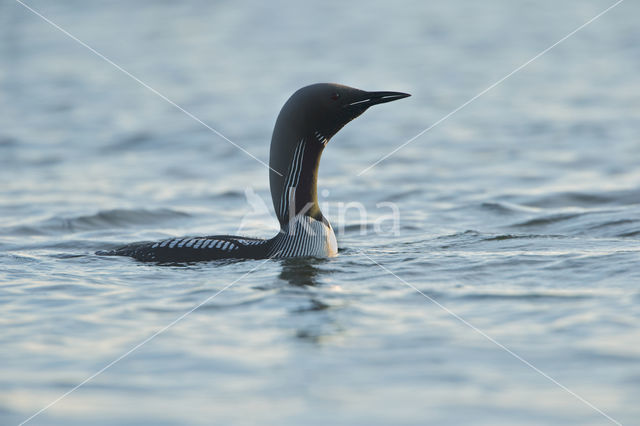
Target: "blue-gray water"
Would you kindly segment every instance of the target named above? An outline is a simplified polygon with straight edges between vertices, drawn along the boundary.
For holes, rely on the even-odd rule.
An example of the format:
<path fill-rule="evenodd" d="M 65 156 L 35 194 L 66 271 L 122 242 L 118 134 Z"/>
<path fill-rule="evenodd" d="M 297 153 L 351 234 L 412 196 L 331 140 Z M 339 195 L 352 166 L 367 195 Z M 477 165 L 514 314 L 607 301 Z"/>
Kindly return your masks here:
<path fill-rule="evenodd" d="M 325 260 L 253 261 L 162 266 L 91 254 L 121 243 L 172 236 L 235 233 L 266 237 L 275 233 L 276 220 L 261 211 L 261 198 L 271 211 L 266 168 L 16 2 L 2 0 L 0 12 L 0 424 L 18 424 L 227 285 L 231 287 L 33 419 L 37 425 L 332 424 L 611 424 L 609 419 L 457 319 L 457 315 L 623 425 L 640 420 L 640 38 L 638 2 L 627 0 L 365 174 L 356 174 L 612 4 L 612 0 L 580 1 L 329 2 L 313 5 L 296 2 L 28 2 L 41 13 L 265 162 L 277 111 L 295 89 L 314 82 L 333 81 L 365 89 L 407 91 L 413 97 L 373 108 L 336 135 L 323 155 L 319 186 L 339 240 L 340 257 Z M 376 233 L 376 222 L 390 211 L 376 204 L 391 201 L 401 211 L 398 234 Z M 338 207 L 352 201 L 364 204 L 366 219 L 353 209 L 342 219 Z"/>

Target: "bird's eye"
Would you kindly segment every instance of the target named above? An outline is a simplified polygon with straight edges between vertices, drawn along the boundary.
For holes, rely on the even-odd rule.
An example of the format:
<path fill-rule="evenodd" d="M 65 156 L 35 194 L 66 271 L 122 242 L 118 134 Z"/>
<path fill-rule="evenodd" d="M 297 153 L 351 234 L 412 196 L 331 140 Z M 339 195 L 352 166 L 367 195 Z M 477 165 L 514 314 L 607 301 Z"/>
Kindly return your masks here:
<path fill-rule="evenodd" d="M 340 97 L 339 93 L 336 93 L 332 94 L 330 98 L 335 101 L 336 99 L 337 101 Z"/>

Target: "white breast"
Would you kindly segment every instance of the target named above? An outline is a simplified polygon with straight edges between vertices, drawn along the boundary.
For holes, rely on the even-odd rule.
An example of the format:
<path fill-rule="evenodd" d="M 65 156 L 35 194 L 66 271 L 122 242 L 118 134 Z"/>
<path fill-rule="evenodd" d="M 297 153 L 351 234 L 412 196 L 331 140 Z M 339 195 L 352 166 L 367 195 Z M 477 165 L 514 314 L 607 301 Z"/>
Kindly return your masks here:
<path fill-rule="evenodd" d="M 280 258 L 314 256 L 323 257 L 332 257 L 337 256 L 337 241 L 333 230 L 330 225 L 304 215 L 299 215 L 289 222 L 288 226 L 275 237 L 274 242 L 269 254 L 270 257 Z"/>

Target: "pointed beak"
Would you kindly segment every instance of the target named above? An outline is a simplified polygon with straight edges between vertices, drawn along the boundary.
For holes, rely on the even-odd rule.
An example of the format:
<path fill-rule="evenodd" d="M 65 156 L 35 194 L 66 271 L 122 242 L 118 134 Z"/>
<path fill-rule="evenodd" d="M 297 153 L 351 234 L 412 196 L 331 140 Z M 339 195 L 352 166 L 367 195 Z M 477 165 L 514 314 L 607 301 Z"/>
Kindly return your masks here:
<path fill-rule="evenodd" d="M 367 108 L 373 105 L 389 102 L 404 98 L 411 96 L 410 94 L 400 92 L 382 91 L 375 92 L 365 92 L 360 99 L 345 105 L 345 107 L 352 107 Z"/>

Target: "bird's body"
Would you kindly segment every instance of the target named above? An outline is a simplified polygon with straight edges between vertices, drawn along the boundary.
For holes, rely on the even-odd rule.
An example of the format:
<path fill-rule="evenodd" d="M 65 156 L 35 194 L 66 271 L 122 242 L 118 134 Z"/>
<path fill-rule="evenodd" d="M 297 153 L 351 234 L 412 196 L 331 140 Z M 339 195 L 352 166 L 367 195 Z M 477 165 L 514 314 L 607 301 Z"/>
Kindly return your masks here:
<path fill-rule="evenodd" d="M 331 257 L 337 255 L 337 244 L 335 235 L 328 221 L 321 213 L 317 199 L 317 179 L 320 157 L 329 140 L 347 123 L 361 114 L 370 106 L 403 98 L 410 95 L 396 92 L 368 92 L 341 85 L 324 83 L 305 87 L 297 91 L 284 105 L 277 119 L 272 138 L 269 161 L 271 194 L 274 207 L 281 228 L 279 233 L 271 239 L 260 239 L 226 235 L 189 238 L 174 238 L 156 242 L 134 243 L 100 254 L 130 256 L 142 261 L 169 262 L 184 262 L 236 258 L 259 259 L 313 256 L 318 257 Z"/>
<path fill-rule="evenodd" d="M 264 239 L 226 235 L 199 237 L 173 238 L 155 242 L 144 242 L 130 244 L 111 251 L 98 254 L 129 256 L 142 261 L 163 262 L 190 262 L 220 259 L 250 259 L 304 257 L 332 257 L 337 255 L 337 242 L 333 230 L 328 222 L 321 222 L 302 214 L 295 222 L 295 231 L 281 231 L 274 237 L 270 239 Z"/>

